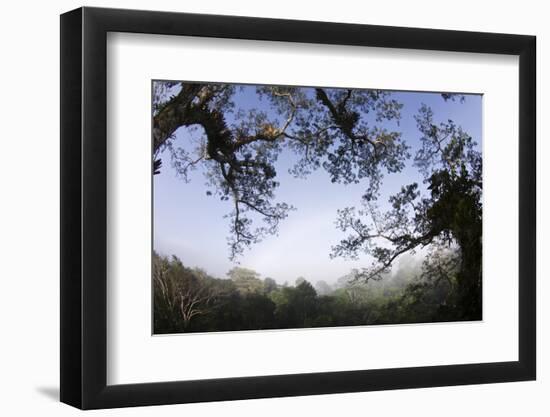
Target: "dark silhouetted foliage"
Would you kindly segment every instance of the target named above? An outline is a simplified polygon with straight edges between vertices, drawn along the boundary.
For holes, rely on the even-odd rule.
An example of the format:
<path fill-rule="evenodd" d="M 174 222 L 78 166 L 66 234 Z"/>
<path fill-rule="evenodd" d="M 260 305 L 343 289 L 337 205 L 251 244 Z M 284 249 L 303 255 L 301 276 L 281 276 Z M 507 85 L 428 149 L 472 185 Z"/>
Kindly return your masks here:
<path fill-rule="evenodd" d="M 434 278 L 427 273 L 418 275 L 425 268 L 416 261 L 397 270 L 392 276 L 388 275 L 382 281 L 355 282 L 352 275 L 341 278 L 337 285 L 322 284 L 325 294 L 319 295 L 311 283 L 303 278 L 297 279 L 297 286 L 279 285 L 271 278 L 261 279 L 257 272 L 243 268 L 235 268 L 228 272 L 230 279 L 215 278 L 198 269 L 186 268 L 176 256 L 170 259 L 154 254 L 154 291 L 155 295 L 154 312 L 154 334 L 174 333 L 299 328 L 430 322 L 464 320 L 460 311 L 452 307 L 456 302 L 457 295 L 455 285 L 457 277 L 456 252 L 451 250 L 434 254 L 440 262 L 440 271 L 445 271 L 445 276 L 440 273 Z M 184 305 L 193 304 L 195 313 L 187 320 L 182 312 L 189 312 L 189 308 L 181 310 Z M 167 281 L 171 289 L 169 297 L 164 296 Z"/>
<path fill-rule="evenodd" d="M 228 203 L 229 257 L 233 262 L 247 248 L 267 237 L 276 235 L 279 225 L 294 207 L 276 200 L 275 191 L 278 186 L 276 160 L 283 150 L 292 150 L 297 161 L 289 170 L 295 177 L 304 177 L 318 169 L 324 170 L 332 183 L 365 185 L 363 196 L 355 205 L 338 210 L 336 226 L 347 235 L 332 248 L 330 256 L 356 259 L 367 254 L 373 262 L 352 272 L 344 285 L 330 292 L 323 283 L 316 283 L 317 290 L 303 278 L 298 279 L 295 286 L 278 286 L 274 280 L 262 280 L 256 272 L 238 266 L 229 272 L 229 280 L 216 279 L 199 270 L 186 268 L 176 259 L 154 258 L 155 328 L 159 332 L 256 329 L 481 319 L 482 250 L 482 157 L 473 138 L 451 120 L 437 124 L 431 108 L 423 104 L 415 118 L 420 138 L 414 155 L 410 154 L 411 147 L 396 128 L 403 106 L 387 91 L 360 89 L 269 86 L 246 87 L 229 84 L 162 82 L 154 83 L 153 112 L 153 171 L 156 175 L 164 169 L 161 158 L 168 154 L 177 173 L 186 181 L 191 170 L 201 166 L 207 178 L 206 194 Z M 425 184 L 404 184 L 399 192 L 389 197 L 387 209 L 382 211 L 378 200 L 384 174 L 401 172 L 410 159 Z M 414 279 L 386 286 L 377 282 L 387 280 L 399 259 L 417 250 L 430 252 Z M 200 129 L 202 135 L 192 152 L 174 145 L 175 133 L 179 128 Z M 237 108 L 238 94 L 245 88 L 257 96 L 258 107 L 246 110 Z M 442 104 L 448 101 L 466 101 L 463 95 L 442 93 Z"/>

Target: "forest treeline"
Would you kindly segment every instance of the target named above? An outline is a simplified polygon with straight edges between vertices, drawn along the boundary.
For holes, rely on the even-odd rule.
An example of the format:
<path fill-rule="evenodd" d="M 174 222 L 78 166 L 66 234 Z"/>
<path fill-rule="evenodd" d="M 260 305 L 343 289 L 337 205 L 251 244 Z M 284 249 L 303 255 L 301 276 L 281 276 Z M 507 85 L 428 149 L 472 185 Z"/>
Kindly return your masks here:
<path fill-rule="evenodd" d="M 327 244 L 327 257 L 356 260 L 368 255 L 369 262 L 354 271 L 354 283 L 327 294 L 320 293 L 308 283 L 264 289 L 255 281 L 251 288 L 242 288 L 239 279 L 217 280 L 200 271 L 183 270 L 176 260 L 158 261 L 165 269 L 183 276 L 171 283 L 160 277 L 158 293 L 163 297 L 158 309 L 159 328 L 193 330 L 299 327 L 451 320 L 480 320 L 482 315 L 482 149 L 472 136 L 450 117 L 454 114 L 449 103 L 475 103 L 480 97 L 442 92 L 431 97 L 432 106 L 421 102 L 414 115 L 402 102 L 403 93 L 364 89 L 199 83 L 159 81 L 153 84 L 152 134 L 153 138 L 152 173 L 157 175 L 168 170 L 188 182 L 196 169 L 204 175 L 206 196 L 226 206 L 228 260 L 235 262 L 257 243 L 277 235 L 280 226 L 298 207 L 277 197 L 283 168 L 294 178 L 305 178 L 322 171 L 331 183 L 343 185 L 362 184 L 364 190 L 358 201 L 336 210 L 334 225 L 343 235 L 339 241 Z M 373 281 L 385 281 L 402 257 L 429 248 L 444 252 L 453 247 L 457 256 L 440 256 L 435 252 L 427 256 L 420 279 L 392 290 L 382 285 L 387 294 L 382 297 Z M 385 176 L 400 174 L 403 181 L 399 190 L 381 201 Z M 181 279 L 193 287 L 203 283 L 196 299 L 186 293 L 172 293 L 171 286 L 179 287 Z M 414 118 L 418 133 L 405 132 L 399 127 L 403 110 L 405 116 Z M 277 161 L 289 155 L 295 161 L 289 169 Z M 351 302 L 347 295 L 358 290 L 366 294 Z M 439 295 L 445 285 L 449 287 L 444 299 Z M 219 321 L 226 311 L 228 323 Z M 443 112 L 437 117 L 432 107 Z"/>
<path fill-rule="evenodd" d="M 321 280 L 313 284 L 300 276 L 293 284 L 279 284 L 271 277 L 262 278 L 259 273 L 246 268 L 235 267 L 228 272 L 227 279 L 213 277 L 201 269 L 185 267 L 175 255 L 170 258 L 153 254 L 154 305 L 154 334 L 172 333 L 297 328 L 431 322 L 466 320 L 456 296 L 457 254 L 452 250 L 442 253 L 432 254 L 430 265 L 434 265 L 433 259 L 439 260 L 437 274 L 430 274 L 430 269 L 412 257 L 401 262 L 398 268 L 379 281 L 357 282 L 349 278 L 353 275 L 341 277 L 333 286 Z"/>

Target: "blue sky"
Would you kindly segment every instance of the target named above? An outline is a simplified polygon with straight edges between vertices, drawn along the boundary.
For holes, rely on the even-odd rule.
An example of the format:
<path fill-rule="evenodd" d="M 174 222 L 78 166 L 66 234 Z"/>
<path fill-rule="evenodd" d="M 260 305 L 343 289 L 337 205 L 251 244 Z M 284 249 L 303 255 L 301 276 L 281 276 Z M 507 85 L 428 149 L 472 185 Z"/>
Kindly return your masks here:
<path fill-rule="evenodd" d="M 278 181 L 280 185 L 276 192 L 277 201 L 289 203 L 296 207 L 280 224 L 278 236 L 268 236 L 237 259 L 238 264 L 228 259 L 229 251 L 227 244 L 229 221 L 223 217 L 231 211 L 231 203 L 207 196 L 203 168 L 191 172 L 188 184 L 177 176 L 169 161 L 170 157 L 167 152 L 161 155 L 163 166 L 160 174 L 154 176 L 154 249 L 162 255 L 177 255 L 186 266 L 203 268 L 212 275 L 225 278 L 226 272 L 236 265 L 254 269 L 264 277 L 270 277 L 281 283 L 293 283 L 297 277 L 304 277 L 311 282 L 322 280 L 332 283 L 352 269 L 370 265 L 369 257 L 365 255 L 357 261 L 329 258 L 330 248 L 346 235 L 334 227 L 337 210 L 348 206 L 357 206 L 365 189 L 365 184 L 333 184 L 324 170 L 319 169 L 304 179 L 295 178 L 287 172 L 296 158 L 292 151 L 284 149 L 276 163 Z M 466 95 L 463 104 L 458 100 L 445 102 L 439 93 L 393 92 L 392 96 L 404 105 L 399 126 L 385 121 L 382 125 L 401 132 L 413 155 L 418 147 L 420 137 L 414 117 L 422 103 L 432 107 L 436 121 L 452 120 L 472 136 L 481 150 L 482 114 L 482 95 Z M 422 183 L 422 178 L 409 160 L 406 167 L 400 174 L 385 175 L 381 189 L 380 208 L 384 209 L 388 196 L 398 191 L 401 186 L 413 182 Z M 190 150 L 199 133 L 181 127 L 176 133 L 175 144 Z M 256 105 L 256 97 L 252 87 L 236 93 L 235 104 L 246 109 Z"/>

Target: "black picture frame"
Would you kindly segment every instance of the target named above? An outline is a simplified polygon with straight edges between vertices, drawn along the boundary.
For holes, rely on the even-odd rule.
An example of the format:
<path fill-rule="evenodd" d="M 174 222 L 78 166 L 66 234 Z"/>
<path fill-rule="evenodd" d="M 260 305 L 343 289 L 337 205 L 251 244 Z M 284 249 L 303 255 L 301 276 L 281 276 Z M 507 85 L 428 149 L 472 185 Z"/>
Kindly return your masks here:
<path fill-rule="evenodd" d="M 61 401 L 81 409 L 89 409 L 275 397 L 532 380 L 536 378 L 536 118 L 536 38 L 532 36 L 287 20 L 95 8 L 84 7 L 61 15 L 61 200 Z M 106 38 L 108 32 L 120 32 L 276 41 L 500 54 L 519 56 L 519 322 L 519 361 L 504 362 L 263 376 L 107 386 L 107 306 L 106 263 L 107 227 Z"/>

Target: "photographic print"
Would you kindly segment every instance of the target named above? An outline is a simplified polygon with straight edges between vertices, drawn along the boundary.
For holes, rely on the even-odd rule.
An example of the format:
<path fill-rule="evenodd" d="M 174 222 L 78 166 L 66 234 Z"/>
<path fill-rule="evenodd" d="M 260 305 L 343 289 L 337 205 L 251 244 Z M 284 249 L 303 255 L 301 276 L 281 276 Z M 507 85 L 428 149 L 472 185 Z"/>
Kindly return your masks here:
<path fill-rule="evenodd" d="M 210 82 L 153 80 L 152 95 L 153 252 L 152 256 L 153 334 L 161 334 L 421 323 L 482 320 L 482 95 L 442 92 L 423 92 L 346 88 L 233 84 Z"/>

